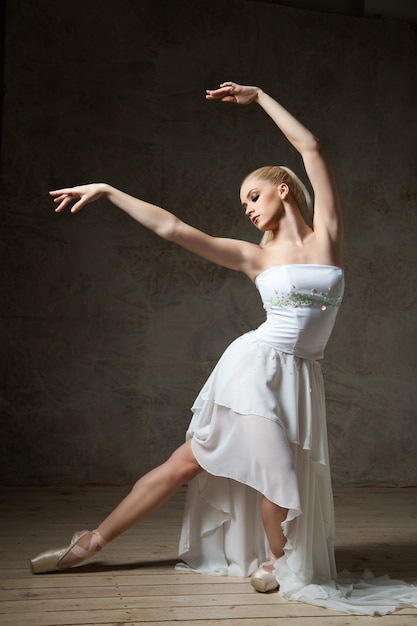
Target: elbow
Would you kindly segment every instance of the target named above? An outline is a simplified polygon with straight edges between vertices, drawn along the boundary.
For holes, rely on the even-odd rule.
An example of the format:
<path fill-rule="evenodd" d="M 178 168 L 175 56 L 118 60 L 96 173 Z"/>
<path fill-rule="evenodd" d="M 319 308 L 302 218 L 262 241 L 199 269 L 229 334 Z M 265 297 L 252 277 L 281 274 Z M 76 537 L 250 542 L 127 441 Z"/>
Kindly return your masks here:
<path fill-rule="evenodd" d="M 166 220 L 163 224 L 161 224 L 159 228 L 155 230 L 156 234 L 167 241 L 176 242 L 179 236 L 179 233 L 181 222 L 179 219 L 174 216 L 170 220 Z"/>
<path fill-rule="evenodd" d="M 322 154 L 321 143 L 320 145 L 320 140 L 311 133 L 309 133 L 309 137 L 307 138 L 306 139 L 301 150 L 301 153 L 304 154 L 311 153 Z"/>

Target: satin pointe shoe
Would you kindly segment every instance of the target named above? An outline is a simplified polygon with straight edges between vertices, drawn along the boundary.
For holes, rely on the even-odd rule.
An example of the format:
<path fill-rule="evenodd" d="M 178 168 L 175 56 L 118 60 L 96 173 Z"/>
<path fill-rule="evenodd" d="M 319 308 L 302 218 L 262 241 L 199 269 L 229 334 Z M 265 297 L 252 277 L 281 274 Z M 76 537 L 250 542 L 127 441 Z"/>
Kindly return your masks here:
<path fill-rule="evenodd" d="M 60 549 L 50 550 L 42 553 L 30 561 L 31 570 L 33 574 L 47 573 L 55 571 L 68 569 L 86 560 L 91 557 L 104 547 L 107 543 L 97 530 L 92 531 L 92 540 L 87 548 L 77 545 L 80 539 L 91 531 L 85 530 L 74 533 L 69 546 Z M 68 565 L 60 566 L 61 561 L 70 553 L 75 557 Z"/>
<path fill-rule="evenodd" d="M 268 561 L 264 563 L 252 574 L 251 579 L 251 583 L 255 590 L 261 593 L 264 593 L 278 589 L 279 584 L 272 572 L 275 560 L 277 560 L 275 556 L 270 552 Z"/>
<path fill-rule="evenodd" d="M 252 574 L 251 579 L 251 583 L 255 590 L 259 592 L 264 593 L 275 590 L 280 586 L 274 575 L 270 572 L 269 572 L 261 566 Z"/>

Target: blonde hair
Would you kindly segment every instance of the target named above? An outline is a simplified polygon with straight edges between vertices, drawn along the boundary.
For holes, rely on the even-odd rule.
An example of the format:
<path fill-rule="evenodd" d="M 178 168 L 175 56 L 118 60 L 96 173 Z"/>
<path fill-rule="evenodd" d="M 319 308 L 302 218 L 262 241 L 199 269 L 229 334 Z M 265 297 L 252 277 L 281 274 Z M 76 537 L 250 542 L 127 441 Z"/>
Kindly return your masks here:
<path fill-rule="evenodd" d="M 243 182 L 253 178 L 258 178 L 269 182 L 274 185 L 282 183 L 287 184 L 304 218 L 307 218 L 313 214 L 313 206 L 310 194 L 303 183 L 294 172 L 285 166 L 266 166 L 258 169 L 249 174 Z M 259 246 L 265 246 L 273 237 L 273 231 L 265 231 Z"/>

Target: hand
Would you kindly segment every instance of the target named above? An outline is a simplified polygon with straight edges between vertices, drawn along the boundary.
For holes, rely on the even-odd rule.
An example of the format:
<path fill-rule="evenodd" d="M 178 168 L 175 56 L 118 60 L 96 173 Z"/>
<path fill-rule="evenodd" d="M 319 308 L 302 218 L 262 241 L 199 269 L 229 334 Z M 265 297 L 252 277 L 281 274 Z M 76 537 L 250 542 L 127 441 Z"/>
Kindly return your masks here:
<path fill-rule="evenodd" d="M 48 193 L 54 198 L 54 202 L 59 204 L 55 209 L 55 212 L 62 212 L 69 204 L 75 200 L 77 200 L 71 209 L 71 213 L 76 213 L 85 205 L 96 200 L 105 194 L 105 184 L 100 183 L 98 184 L 89 184 L 81 186 L 77 186 L 72 188 L 67 188 L 51 191 Z"/>
<path fill-rule="evenodd" d="M 253 86 L 246 86 L 237 84 L 230 81 L 228 81 L 221 84 L 219 88 L 215 90 L 206 89 L 206 99 L 210 100 L 219 99 L 224 102 L 231 102 L 244 105 L 249 104 L 256 101 L 261 90 L 257 87 Z"/>

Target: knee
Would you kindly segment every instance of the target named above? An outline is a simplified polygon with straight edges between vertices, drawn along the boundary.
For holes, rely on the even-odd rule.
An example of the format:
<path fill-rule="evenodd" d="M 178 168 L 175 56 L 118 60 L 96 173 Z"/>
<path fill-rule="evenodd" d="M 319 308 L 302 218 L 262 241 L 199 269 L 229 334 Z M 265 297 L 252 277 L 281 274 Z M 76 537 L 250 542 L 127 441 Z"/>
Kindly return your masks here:
<path fill-rule="evenodd" d="M 202 469 L 192 453 L 184 455 L 182 450 L 176 450 L 171 456 L 166 463 L 167 469 L 171 477 L 179 486 L 187 483 L 202 471 Z"/>
<path fill-rule="evenodd" d="M 186 484 L 192 480 L 201 470 L 199 466 L 195 464 L 191 464 L 178 469 L 176 475 L 176 481 L 180 486 Z"/>
<path fill-rule="evenodd" d="M 176 483 L 180 486 L 187 483 L 193 479 L 196 475 L 202 471 L 201 468 L 196 461 L 190 461 L 180 464 L 176 464 L 172 467 L 170 469 L 171 474 Z"/>

